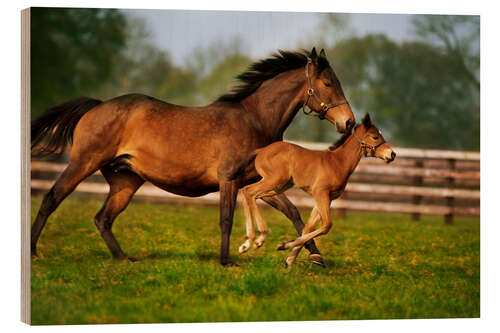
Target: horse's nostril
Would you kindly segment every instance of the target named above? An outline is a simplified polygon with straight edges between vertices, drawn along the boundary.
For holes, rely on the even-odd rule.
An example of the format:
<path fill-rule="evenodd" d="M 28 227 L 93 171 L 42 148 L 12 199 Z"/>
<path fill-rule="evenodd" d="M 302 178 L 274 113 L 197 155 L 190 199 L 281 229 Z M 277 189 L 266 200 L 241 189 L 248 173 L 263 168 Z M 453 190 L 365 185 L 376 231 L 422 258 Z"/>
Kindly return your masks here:
<path fill-rule="evenodd" d="M 354 121 L 351 119 L 349 119 L 346 121 L 346 125 L 345 126 L 347 131 L 349 131 L 354 124 Z"/>
<path fill-rule="evenodd" d="M 391 159 L 394 160 L 396 156 L 396 153 L 393 151 L 391 154 Z"/>

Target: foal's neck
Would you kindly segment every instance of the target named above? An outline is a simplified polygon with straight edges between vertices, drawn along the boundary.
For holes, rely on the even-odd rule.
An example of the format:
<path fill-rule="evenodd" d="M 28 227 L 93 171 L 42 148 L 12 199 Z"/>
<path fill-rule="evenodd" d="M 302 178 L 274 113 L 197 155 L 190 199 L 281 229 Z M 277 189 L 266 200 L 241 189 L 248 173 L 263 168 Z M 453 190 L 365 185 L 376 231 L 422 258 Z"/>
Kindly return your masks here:
<path fill-rule="evenodd" d="M 354 133 L 357 129 L 354 129 L 353 132 L 346 140 L 342 145 L 333 151 L 329 152 L 334 160 L 337 166 L 340 164 L 341 169 L 345 172 L 346 181 L 351 174 L 352 174 L 359 163 L 363 153 L 361 145 L 359 141 L 354 137 Z M 356 133 L 357 136 L 360 137 L 360 133 Z"/>
<path fill-rule="evenodd" d="M 244 99 L 241 103 L 247 110 L 254 113 L 258 119 L 266 136 L 273 141 L 282 140 L 284 132 L 291 122 L 305 101 L 306 90 L 305 89 L 306 81 L 303 68 L 299 68 L 282 73 L 271 79 L 264 81 L 255 93 Z"/>

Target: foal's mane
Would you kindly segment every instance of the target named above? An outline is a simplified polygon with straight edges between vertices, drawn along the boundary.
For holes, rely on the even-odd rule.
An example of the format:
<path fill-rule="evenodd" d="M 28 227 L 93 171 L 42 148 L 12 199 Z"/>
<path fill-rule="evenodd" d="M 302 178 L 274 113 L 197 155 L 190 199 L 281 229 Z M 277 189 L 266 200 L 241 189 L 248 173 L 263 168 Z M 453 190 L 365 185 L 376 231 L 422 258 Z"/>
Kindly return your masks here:
<path fill-rule="evenodd" d="M 346 140 L 350 137 L 354 130 L 353 128 L 353 130 L 345 132 L 340 138 L 331 145 L 328 148 L 329 151 L 333 151 L 335 150 L 344 144 Z"/>
<path fill-rule="evenodd" d="M 220 96 L 216 101 L 225 102 L 239 102 L 256 91 L 263 82 L 276 76 L 281 73 L 305 66 L 310 55 L 309 51 L 296 52 L 280 50 L 269 58 L 258 61 L 249 66 L 247 71 L 237 76 L 237 78 L 240 82 L 240 85 L 236 86 L 228 93 Z M 322 56 L 318 56 L 318 65 L 315 70 L 319 73 L 330 66 L 327 59 Z"/>

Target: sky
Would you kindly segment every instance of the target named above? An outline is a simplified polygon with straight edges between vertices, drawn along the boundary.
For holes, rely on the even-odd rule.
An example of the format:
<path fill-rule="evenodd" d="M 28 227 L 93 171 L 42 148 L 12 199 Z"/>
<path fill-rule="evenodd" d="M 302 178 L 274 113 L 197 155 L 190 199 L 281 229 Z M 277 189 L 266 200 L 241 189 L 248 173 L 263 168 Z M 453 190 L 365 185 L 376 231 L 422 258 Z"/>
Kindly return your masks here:
<path fill-rule="evenodd" d="M 320 36 L 323 31 L 320 24 L 322 20 L 320 13 L 279 12 L 205 11 L 167 10 L 124 10 L 127 15 L 143 19 L 151 34 L 150 38 L 157 47 L 168 51 L 175 65 L 184 65 L 190 54 L 197 48 L 205 48 L 210 45 L 218 42 L 229 43 L 239 38 L 245 51 L 254 59 L 265 57 L 279 49 L 296 49 L 301 47 L 304 42 L 314 43 Z M 399 41 L 411 38 L 411 21 L 412 15 L 398 14 L 351 14 L 350 25 L 359 36 L 368 33 L 384 33 L 392 39 Z"/>

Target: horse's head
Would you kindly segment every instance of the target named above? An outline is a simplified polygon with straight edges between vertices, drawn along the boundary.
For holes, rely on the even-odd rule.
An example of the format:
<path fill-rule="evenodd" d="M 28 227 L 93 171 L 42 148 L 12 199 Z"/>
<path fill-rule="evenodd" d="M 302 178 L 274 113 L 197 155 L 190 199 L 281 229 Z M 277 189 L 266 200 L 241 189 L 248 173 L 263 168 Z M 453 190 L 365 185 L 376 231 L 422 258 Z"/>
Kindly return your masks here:
<path fill-rule="evenodd" d="M 371 121 L 369 114 L 367 113 L 363 119 L 361 125 L 357 126 L 353 132 L 353 134 L 359 142 L 363 150 L 364 156 L 375 157 L 382 159 L 388 163 L 392 162 L 395 158 L 396 154 L 388 143 L 387 143 L 379 130 Z"/>
<path fill-rule="evenodd" d="M 306 105 L 312 110 L 319 114 L 320 118 L 325 118 L 335 125 L 338 132 L 344 133 L 349 132 L 355 123 L 353 112 L 345 97 L 340 83 L 335 73 L 328 62 L 323 48 L 318 55 L 314 47 L 309 55 L 308 62 L 305 67 L 307 96 Z"/>

